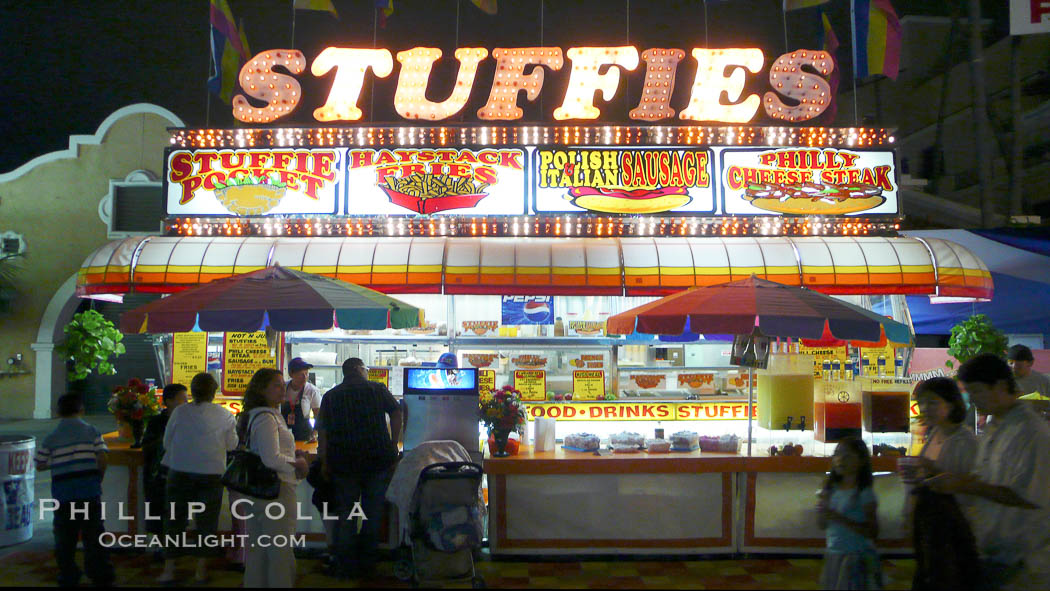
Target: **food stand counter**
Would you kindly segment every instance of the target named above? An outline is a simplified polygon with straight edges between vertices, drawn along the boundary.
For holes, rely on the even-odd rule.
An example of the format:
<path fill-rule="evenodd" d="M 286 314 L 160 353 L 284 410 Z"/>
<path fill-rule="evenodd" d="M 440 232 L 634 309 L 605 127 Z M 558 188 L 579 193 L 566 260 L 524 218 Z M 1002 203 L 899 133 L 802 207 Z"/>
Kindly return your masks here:
<path fill-rule="evenodd" d="M 815 496 L 830 465 L 830 458 L 804 457 L 749 458 L 733 454 L 690 452 L 614 454 L 604 449 L 598 454 L 557 449 L 540 453 L 525 445 L 518 455 L 484 460 L 489 484 L 489 535 L 491 552 L 496 555 L 605 554 L 708 554 L 745 552 L 822 553 L 824 534 L 816 525 Z M 874 458 L 876 493 L 879 499 L 880 549 L 904 551 L 910 546 L 902 529 L 903 487 L 895 474 L 894 458 Z"/>

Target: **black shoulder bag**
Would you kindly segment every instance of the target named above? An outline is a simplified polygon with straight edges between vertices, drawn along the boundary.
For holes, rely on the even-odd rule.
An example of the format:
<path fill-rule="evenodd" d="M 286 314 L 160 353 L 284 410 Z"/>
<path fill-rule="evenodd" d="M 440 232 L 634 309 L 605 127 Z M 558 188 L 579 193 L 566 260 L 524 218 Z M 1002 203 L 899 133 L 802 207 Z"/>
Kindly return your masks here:
<path fill-rule="evenodd" d="M 259 455 L 250 451 L 250 439 L 252 424 L 259 415 L 264 413 L 259 413 L 249 421 L 246 431 L 244 444 L 230 453 L 230 460 L 222 477 L 222 483 L 229 489 L 252 497 L 269 500 L 275 499 L 279 496 L 280 482 L 276 471 L 264 465 Z"/>

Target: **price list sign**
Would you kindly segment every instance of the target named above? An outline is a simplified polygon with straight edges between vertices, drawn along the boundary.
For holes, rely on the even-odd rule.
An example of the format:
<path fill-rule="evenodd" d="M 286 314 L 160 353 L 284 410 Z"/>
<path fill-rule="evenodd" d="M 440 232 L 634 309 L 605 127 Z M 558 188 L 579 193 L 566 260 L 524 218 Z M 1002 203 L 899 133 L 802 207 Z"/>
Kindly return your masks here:
<path fill-rule="evenodd" d="M 389 388 L 389 370 L 380 368 L 368 368 L 368 380 L 378 382 Z"/>
<path fill-rule="evenodd" d="M 491 394 L 491 392 L 495 390 L 495 370 L 479 370 L 478 375 L 479 396 L 487 396 Z"/>
<path fill-rule="evenodd" d="M 196 374 L 207 371 L 207 344 L 208 334 L 204 332 L 189 332 L 187 333 L 174 333 L 172 344 L 172 371 L 171 382 L 188 386 Z"/>
<path fill-rule="evenodd" d="M 278 368 L 277 358 L 272 354 L 264 332 L 229 332 L 224 334 L 223 360 L 222 364 L 223 372 L 222 390 L 224 394 L 243 394 L 254 372 L 262 368 Z"/>
<path fill-rule="evenodd" d="M 544 401 L 546 397 L 545 374 L 545 370 L 514 370 L 514 386 L 521 394 L 522 401 Z"/>
<path fill-rule="evenodd" d="M 603 370 L 577 370 L 573 372 L 573 399 L 583 401 L 605 400 L 605 389 L 605 378 Z"/>

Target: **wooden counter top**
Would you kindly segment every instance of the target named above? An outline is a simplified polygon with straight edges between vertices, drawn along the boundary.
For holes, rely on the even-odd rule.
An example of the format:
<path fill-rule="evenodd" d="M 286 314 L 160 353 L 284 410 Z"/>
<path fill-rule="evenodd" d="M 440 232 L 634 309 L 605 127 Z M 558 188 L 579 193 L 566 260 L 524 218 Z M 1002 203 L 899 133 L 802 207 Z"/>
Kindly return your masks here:
<path fill-rule="evenodd" d="M 111 432 L 103 435 L 103 438 L 109 450 L 109 461 L 117 465 L 142 465 L 143 459 L 141 448 L 132 448 L 130 441 L 121 440 L 118 432 Z M 305 451 L 307 455 L 307 460 L 312 460 L 316 453 L 318 442 L 300 442 L 296 441 L 296 449 Z"/>
<path fill-rule="evenodd" d="M 827 472 L 831 466 L 831 458 L 806 456 L 747 457 L 741 455 L 699 451 L 652 454 L 645 452 L 615 454 L 606 449 L 596 456 L 593 452 L 581 452 L 566 450 L 559 446 L 554 450 L 537 452 L 530 446 L 524 446 L 518 455 L 501 458 L 494 458 L 486 455 L 484 469 L 488 474 L 571 474 L 576 472 L 595 473 L 684 473 L 688 472 L 705 473 L 730 472 L 795 472 L 800 473 Z M 896 471 L 896 457 L 877 457 L 872 459 L 874 471 Z"/>

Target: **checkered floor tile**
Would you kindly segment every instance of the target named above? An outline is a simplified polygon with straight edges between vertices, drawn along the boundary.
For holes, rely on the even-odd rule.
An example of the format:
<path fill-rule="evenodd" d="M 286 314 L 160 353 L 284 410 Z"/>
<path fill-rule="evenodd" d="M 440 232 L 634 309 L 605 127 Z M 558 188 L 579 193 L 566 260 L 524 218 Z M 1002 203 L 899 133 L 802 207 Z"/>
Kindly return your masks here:
<path fill-rule="evenodd" d="M 490 588 L 632 589 L 813 589 L 817 584 L 821 566 L 821 559 L 748 558 L 741 559 L 659 561 L 631 560 L 596 560 L 553 562 L 482 560 L 477 565 L 477 572 Z M 0 562 L 0 586 L 54 586 L 57 571 L 52 553 L 32 550 L 13 553 Z M 323 575 L 321 561 L 317 559 L 298 559 L 297 587 L 360 587 L 409 588 L 409 584 L 394 577 L 394 562 L 380 562 L 375 578 L 367 580 L 340 581 Z M 161 571 L 161 564 L 148 554 L 113 554 L 113 561 L 117 571 L 117 584 L 125 586 L 157 586 L 155 580 Z M 910 589 L 914 565 L 913 560 L 889 559 L 882 562 L 889 589 Z M 244 575 L 231 569 L 226 561 L 218 560 L 213 564 L 208 587 L 239 587 Z M 184 559 L 177 571 L 178 578 L 188 584 L 193 575 L 193 559 Z M 470 582 L 444 585 L 449 588 L 470 588 Z"/>

